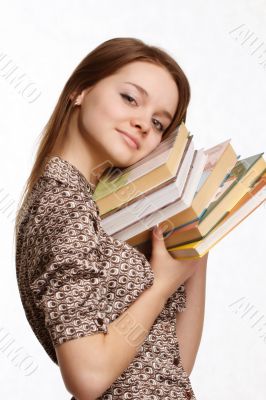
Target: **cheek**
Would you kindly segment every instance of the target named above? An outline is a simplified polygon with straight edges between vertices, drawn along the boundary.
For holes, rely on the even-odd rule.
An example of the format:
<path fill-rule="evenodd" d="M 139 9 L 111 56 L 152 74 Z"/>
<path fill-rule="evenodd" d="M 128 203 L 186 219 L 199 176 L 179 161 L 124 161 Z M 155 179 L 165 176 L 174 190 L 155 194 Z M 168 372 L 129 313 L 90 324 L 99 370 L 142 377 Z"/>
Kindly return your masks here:
<path fill-rule="evenodd" d="M 155 134 L 151 136 L 149 142 L 147 144 L 146 153 L 149 154 L 154 150 L 157 148 L 161 141 L 161 137 L 158 133 L 158 136 L 155 132 Z"/>
<path fill-rule="evenodd" d="M 115 98 L 113 101 L 106 102 L 103 104 L 102 111 L 103 116 L 106 116 L 111 122 L 113 121 L 122 120 L 129 115 L 128 111 L 127 113 L 125 107 L 122 105 L 120 101 Z"/>
<path fill-rule="evenodd" d="M 79 122 L 80 126 L 82 127 L 84 131 L 88 132 L 93 135 L 98 135 L 98 133 L 103 131 L 104 125 L 108 124 L 113 113 L 115 109 L 115 107 L 107 102 L 106 99 L 100 99 L 96 96 L 90 98 L 90 100 L 84 103 L 82 108 L 80 109 Z"/>
<path fill-rule="evenodd" d="M 126 108 L 123 104 L 119 96 L 112 92 L 108 92 L 103 95 L 97 97 L 97 99 L 92 99 L 91 104 L 94 110 L 95 114 L 100 118 L 99 122 L 103 122 L 105 119 L 107 123 L 126 117 Z"/>
<path fill-rule="evenodd" d="M 144 146 L 139 156 L 139 160 L 145 157 L 151 153 L 151 152 L 157 148 L 160 143 L 161 140 L 159 136 L 159 138 L 151 138 L 148 143 L 145 143 L 145 148 Z"/>

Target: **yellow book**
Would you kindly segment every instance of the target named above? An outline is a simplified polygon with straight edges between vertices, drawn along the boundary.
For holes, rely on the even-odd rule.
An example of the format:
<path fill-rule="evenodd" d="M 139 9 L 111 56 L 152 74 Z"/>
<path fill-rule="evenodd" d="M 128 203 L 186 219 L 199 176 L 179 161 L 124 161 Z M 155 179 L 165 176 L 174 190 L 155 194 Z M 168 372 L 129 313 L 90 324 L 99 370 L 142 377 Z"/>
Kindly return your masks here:
<path fill-rule="evenodd" d="M 199 240 L 207 235 L 210 230 L 219 222 L 250 189 L 252 185 L 257 179 L 266 169 L 266 163 L 263 157 L 262 158 L 263 153 L 238 161 L 236 165 L 222 186 L 218 190 L 212 201 L 201 219 L 174 231 L 165 239 L 166 247 L 173 246 Z"/>
<path fill-rule="evenodd" d="M 183 259 L 195 259 L 203 256 L 212 248 L 224 237 L 243 221 L 249 215 L 258 207 L 266 201 L 266 185 L 265 180 L 263 177 L 259 182 L 250 192 L 251 196 L 246 198 L 244 203 L 240 199 L 241 206 L 235 206 L 234 210 L 221 220 L 219 224 L 204 238 L 198 241 L 173 247 L 167 249 L 174 258 Z"/>
<path fill-rule="evenodd" d="M 186 224 L 193 220 L 198 219 L 205 210 L 219 187 L 225 178 L 235 165 L 237 161 L 237 155 L 232 146 L 229 139 L 205 151 L 207 157 L 207 161 L 200 181 L 195 195 L 190 206 L 181 212 L 174 215 L 167 219 L 167 222 L 169 226 L 179 227 L 181 225 Z M 150 230 L 145 228 L 142 232 L 126 240 L 130 245 L 135 246 L 142 244 L 142 243 L 150 240 Z"/>

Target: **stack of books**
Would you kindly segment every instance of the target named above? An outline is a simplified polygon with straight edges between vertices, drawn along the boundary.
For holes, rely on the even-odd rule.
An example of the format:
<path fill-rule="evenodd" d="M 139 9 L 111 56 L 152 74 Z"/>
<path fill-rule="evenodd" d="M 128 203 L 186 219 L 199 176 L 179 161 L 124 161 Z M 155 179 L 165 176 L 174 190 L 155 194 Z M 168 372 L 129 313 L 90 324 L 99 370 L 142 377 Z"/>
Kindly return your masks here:
<path fill-rule="evenodd" d="M 153 152 L 133 165 L 122 170 L 118 168 L 107 170 L 101 177 L 95 189 L 93 197 L 98 206 L 104 230 L 118 240 L 123 240 L 140 251 L 149 259 L 151 255 L 152 247 L 151 231 L 157 223 L 163 228 L 166 247 L 174 258 L 185 259 L 201 257 L 266 200 L 266 163 L 263 157 L 264 152 L 241 159 L 232 146 L 230 139 L 206 150 L 202 148 L 197 150 L 194 148 L 193 137 L 182 122 Z"/>

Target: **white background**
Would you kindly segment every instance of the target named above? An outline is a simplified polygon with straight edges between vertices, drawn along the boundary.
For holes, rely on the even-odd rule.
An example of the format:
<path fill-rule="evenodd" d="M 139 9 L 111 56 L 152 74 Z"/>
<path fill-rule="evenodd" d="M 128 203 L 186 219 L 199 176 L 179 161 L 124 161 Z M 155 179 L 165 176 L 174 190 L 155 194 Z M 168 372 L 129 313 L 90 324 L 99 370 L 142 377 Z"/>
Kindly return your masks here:
<path fill-rule="evenodd" d="M 266 2 L 257 0 L 190 1 L 156 0 L 112 1 L 71 1 L 67 0 L 39 2 L 26 0 L 1 2 L 0 23 L 0 53 L 6 54 L 35 85 L 42 95 L 32 104 L 13 87 L 4 77 L 0 76 L 0 104 L 1 108 L 0 129 L 0 210 L 1 275 L 0 284 L 0 341 L 7 334 L 15 347 L 20 348 L 39 366 L 30 376 L 25 376 L 25 366 L 16 367 L 7 352 L 0 350 L 0 397 L 6 400 L 47 399 L 70 399 L 71 395 L 65 389 L 59 369 L 49 358 L 35 337 L 25 317 L 17 289 L 13 240 L 15 208 L 33 162 L 39 136 L 53 109 L 67 79 L 81 59 L 103 41 L 116 37 L 135 37 L 163 48 L 173 56 L 185 71 L 191 84 L 192 94 L 186 125 L 194 136 L 196 148 L 209 147 L 230 138 L 237 153 L 244 157 L 265 151 L 266 99 L 266 66 L 259 63 L 266 57 Z M 190 379 L 198 400 L 266 400 L 266 309 L 265 286 L 266 282 L 265 247 L 265 204 L 257 210 L 210 251 L 208 266 L 205 320 L 203 334 L 197 358 Z M 250 31 L 257 40 L 251 48 L 252 39 L 245 43 L 235 31 L 241 24 L 246 33 Z M 245 315 L 245 308 L 249 304 L 252 311 Z M 12 203 L 8 212 L 3 209 L 7 203 Z M 261 44 L 260 49 L 251 54 Z"/>

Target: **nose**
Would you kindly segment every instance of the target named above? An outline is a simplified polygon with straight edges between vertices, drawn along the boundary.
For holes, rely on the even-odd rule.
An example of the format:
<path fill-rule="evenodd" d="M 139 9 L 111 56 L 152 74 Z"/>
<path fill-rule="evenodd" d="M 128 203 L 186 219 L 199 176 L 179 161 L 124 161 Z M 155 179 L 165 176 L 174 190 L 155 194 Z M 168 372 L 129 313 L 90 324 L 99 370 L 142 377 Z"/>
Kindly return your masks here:
<path fill-rule="evenodd" d="M 131 118 L 131 125 L 138 128 L 140 130 L 145 133 L 148 133 L 149 129 L 150 129 L 149 124 L 149 123 L 145 117 L 136 116 Z"/>

